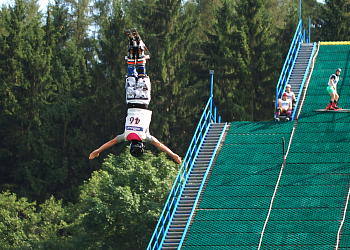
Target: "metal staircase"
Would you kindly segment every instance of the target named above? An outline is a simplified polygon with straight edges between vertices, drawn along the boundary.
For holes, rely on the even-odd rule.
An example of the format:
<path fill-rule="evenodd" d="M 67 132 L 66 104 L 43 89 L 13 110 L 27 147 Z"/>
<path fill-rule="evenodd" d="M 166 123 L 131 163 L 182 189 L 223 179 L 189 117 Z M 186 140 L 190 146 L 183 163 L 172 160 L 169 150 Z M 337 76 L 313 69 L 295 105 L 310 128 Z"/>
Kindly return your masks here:
<path fill-rule="evenodd" d="M 199 197 L 199 193 L 201 188 L 201 184 L 205 182 L 204 178 L 206 175 L 207 170 L 213 154 L 218 143 L 221 135 L 225 127 L 225 123 L 212 123 L 201 147 L 198 155 L 191 171 L 188 179 L 182 194 L 173 219 L 171 222 L 169 229 L 161 249 L 168 250 L 173 250 L 178 249 L 180 243 L 183 237 L 183 235 L 190 219 L 193 208 L 196 204 L 197 197 Z"/>
<path fill-rule="evenodd" d="M 304 101 L 306 96 L 306 92 L 308 88 L 308 87 L 311 77 L 314 67 L 316 58 L 317 58 L 319 46 L 318 44 L 315 49 L 310 67 L 307 73 L 306 81 L 303 87 L 302 91 L 300 91 L 299 101 L 296 108 L 296 111 L 294 120 L 298 121 L 299 115 L 303 107 Z"/>
<path fill-rule="evenodd" d="M 313 49 L 314 44 L 312 43 L 302 43 L 300 47 L 299 52 L 297 57 L 290 77 L 288 82 L 291 86 L 291 91 L 295 93 L 295 97 L 298 98 L 299 93 L 301 93 L 300 88 L 302 84 L 305 74 L 308 74 L 307 69 Z M 299 102 L 297 108 L 296 112 L 298 112 L 299 107 L 300 109 L 301 102 Z"/>

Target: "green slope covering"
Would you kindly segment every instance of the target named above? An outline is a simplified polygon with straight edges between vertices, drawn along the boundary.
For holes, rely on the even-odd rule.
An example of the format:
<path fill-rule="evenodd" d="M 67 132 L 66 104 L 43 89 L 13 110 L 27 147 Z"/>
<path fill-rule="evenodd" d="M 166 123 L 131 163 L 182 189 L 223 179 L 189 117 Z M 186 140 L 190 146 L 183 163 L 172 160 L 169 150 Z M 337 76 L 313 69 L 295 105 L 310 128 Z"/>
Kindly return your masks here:
<path fill-rule="evenodd" d="M 288 143 L 294 123 L 256 122 L 233 122 L 231 126 L 211 175 L 186 243 L 184 250 L 203 250 L 256 249 L 268 210 L 270 202 L 278 177 L 283 158 L 282 136 Z"/>
<path fill-rule="evenodd" d="M 340 95 L 339 106 L 345 108 L 350 108 L 350 101 L 349 72 L 350 46 L 320 46 L 318 57 L 298 124 L 287 160 L 271 215 L 264 235 L 261 249 L 334 249 L 348 189 L 350 169 L 350 125 L 350 115 L 346 113 L 319 113 L 312 110 L 326 107 L 330 99 L 329 95 L 326 91 L 327 82 L 331 74 L 335 73 L 335 68 L 342 68 L 338 90 Z M 341 245 L 345 250 L 350 248 L 348 235 L 342 235 Z M 350 227 L 347 222 L 342 233 L 349 234 Z"/>
<path fill-rule="evenodd" d="M 261 249 L 294 249 L 334 250 L 350 181 L 350 113 L 320 113 L 313 110 L 325 108 L 331 98 L 326 91 L 327 82 L 331 74 L 335 73 L 336 68 L 342 68 L 338 92 L 340 96 L 339 107 L 350 108 L 350 51 L 350 45 L 325 46 L 321 45 L 303 108 L 294 137 L 264 236 Z M 185 250 L 230 250 L 257 249 L 261 233 L 278 177 L 282 161 L 282 151 L 281 138 L 285 137 L 287 144 L 294 123 L 252 122 L 233 122 L 213 170 L 184 247 Z M 340 249 L 350 249 L 350 210 L 343 228 L 340 244 Z"/>

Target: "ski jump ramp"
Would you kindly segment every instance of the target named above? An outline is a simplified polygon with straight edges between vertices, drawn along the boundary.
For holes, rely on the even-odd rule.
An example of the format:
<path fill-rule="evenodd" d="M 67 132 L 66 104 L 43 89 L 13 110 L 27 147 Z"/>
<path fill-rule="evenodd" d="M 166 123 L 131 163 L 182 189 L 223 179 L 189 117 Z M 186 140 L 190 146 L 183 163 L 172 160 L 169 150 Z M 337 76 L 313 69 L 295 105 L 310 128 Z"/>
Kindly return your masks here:
<path fill-rule="evenodd" d="M 309 70 L 308 79 L 304 87 L 299 113 L 293 122 L 233 122 L 216 128 L 222 129 L 216 142 L 212 157 L 206 157 L 212 161 L 204 163 L 205 174 L 196 176 L 201 186 L 190 206 L 191 213 L 186 220 L 175 220 L 184 216 L 179 207 L 186 207 L 186 191 L 177 197 L 178 204 L 167 226 L 163 228 L 163 232 L 157 231 L 158 238 L 153 236 L 148 249 L 220 250 L 281 249 L 313 249 L 317 250 L 350 249 L 350 216 L 349 212 L 350 184 L 350 113 L 339 113 L 315 112 L 314 110 L 327 107 L 330 97 L 326 91 L 327 81 L 336 68 L 342 68 L 338 90 L 340 96 L 339 107 L 350 108 L 350 42 L 322 42 L 317 44 L 317 53 Z M 190 171 L 189 176 L 195 176 L 195 172 Z"/>

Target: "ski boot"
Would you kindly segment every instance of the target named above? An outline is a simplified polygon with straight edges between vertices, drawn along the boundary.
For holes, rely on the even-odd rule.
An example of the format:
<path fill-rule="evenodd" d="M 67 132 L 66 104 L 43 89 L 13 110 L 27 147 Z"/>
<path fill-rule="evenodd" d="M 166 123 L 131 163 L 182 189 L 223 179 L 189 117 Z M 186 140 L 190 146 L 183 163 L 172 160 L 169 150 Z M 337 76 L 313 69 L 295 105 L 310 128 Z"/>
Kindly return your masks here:
<path fill-rule="evenodd" d="M 145 52 L 149 52 L 145 44 L 139 34 L 136 28 L 132 28 L 134 29 L 131 29 L 132 35 L 134 38 L 136 42 L 137 49 L 136 54 L 137 52 L 137 59 L 148 59 L 150 58 L 149 54 L 145 54 Z"/>
<path fill-rule="evenodd" d="M 333 107 L 333 102 L 330 102 L 328 106 L 327 105 L 326 110 L 333 111 L 331 110 L 335 110 Z"/>
<path fill-rule="evenodd" d="M 343 108 L 338 107 L 336 102 L 334 102 L 332 107 L 336 110 L 341 109 Z"/>
<path fill-rule="evenodd" d="M 139 34 L 135 28 L 133 29 L 131 29 L 132 34 L 136 41 L 137 46 L 136 51 L 136 55 L 138 67 L 138 76 L 141 77 L 147 77 L 146 70 L 146 60 L 150 58 L 148 53 L 146 56 L 145 52 L 148 52 L 148 50 L 145 44 L 141 38 Z"/>
<path fill-rule="evenodd" d="M 130 30 L 125 30 L 127 37 L 128 35 L 129 40 L 128 53 L 126 57 L 125 55 L 125 60 L 126 60 L 128 65 L 126 78 L 127 77 L 137 77 L 137 71 L 135 67 L 136 66 L 137 52 L 137 42 L 135 38 Z"/>
<path fill-rule="evenodd" d="M 137 57 L 137 50 L 136 48 L 138 47 L 137 42 L 135 38 L 130 30 L 125 30 L 126 33 L 129 39 L 128 54 L 125 58 L 127 60 L 135 60 Z"/>

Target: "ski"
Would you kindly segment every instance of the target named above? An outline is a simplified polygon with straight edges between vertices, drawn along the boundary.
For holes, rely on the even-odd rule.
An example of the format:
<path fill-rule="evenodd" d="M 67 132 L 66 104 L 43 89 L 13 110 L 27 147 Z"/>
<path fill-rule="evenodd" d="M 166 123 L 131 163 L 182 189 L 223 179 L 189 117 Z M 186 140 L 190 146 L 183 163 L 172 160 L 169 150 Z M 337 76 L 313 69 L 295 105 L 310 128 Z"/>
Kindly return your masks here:
<path fill-rule="evenodd" d="M 125 56 L 125 60 L 133 59 L 134 58 L 133 56 L 134 52 L 133 54 L 134 47 L 137 47 L 136 39 L 134 37 L 132 32 L 130 31 L 132 30 L 126 29 L 125 32 L 129 40 L 128 54 L 129 55 Z"/>
<path fill-rule="evenodd" d="M 147 48 L 138 32 L 136 28 L 132 28 L 131 30 L 133 37 L 135 37 L 136 40 L 139 44 L 139 46 L 143 46 L 145 50 L 145 52 L 149 52 L 148 48 Z"/>
<path fill-rule="evenodd" d="M 125 32 L 127 36 L 129 39 L 129 54 L 130 52 L 131 47 L 133 48 L 133 52 L 131 52 L 131 53 L 136 55 L 138 52 L 136 52 L 136 49 L 141 47 L 144 51 L 145 53 L 144 57 L 146 58 L 144 59 L 149 59 L 150 57 L 148 48 L 146 46 L 140 36 L 136 28 L 131 28 L 133 29 L 126 29 Z M 130 53 L 128 56 L 126 56 L 126 61 L 129 56 L 130 58 Z"/>
<path fill-rule="evenodd" d="M 320 112 L 333 112 L 346 113 L 350 112 L 350 109 L 340 109 L 334 110 L 322 109 L 318 109 L 313 111 Z"/>
<path fill-rule="evenodd" d="M 132 30 L 126 29 L 125 32 L 129 39 L 130 40 L 135 40 L 132 32 L 130 31 Z"/>
<path fill-rule="evenodd" d="M 145 51 L 148 51 L 147 47 L 145 45 L 142 40 L 142 39 L 139 34 L 136 28 L 132 28 L 134 29 L 131 29 L 132 34 L 135 38 L 137 42 L 142 42 L 145 48 Z"/>

